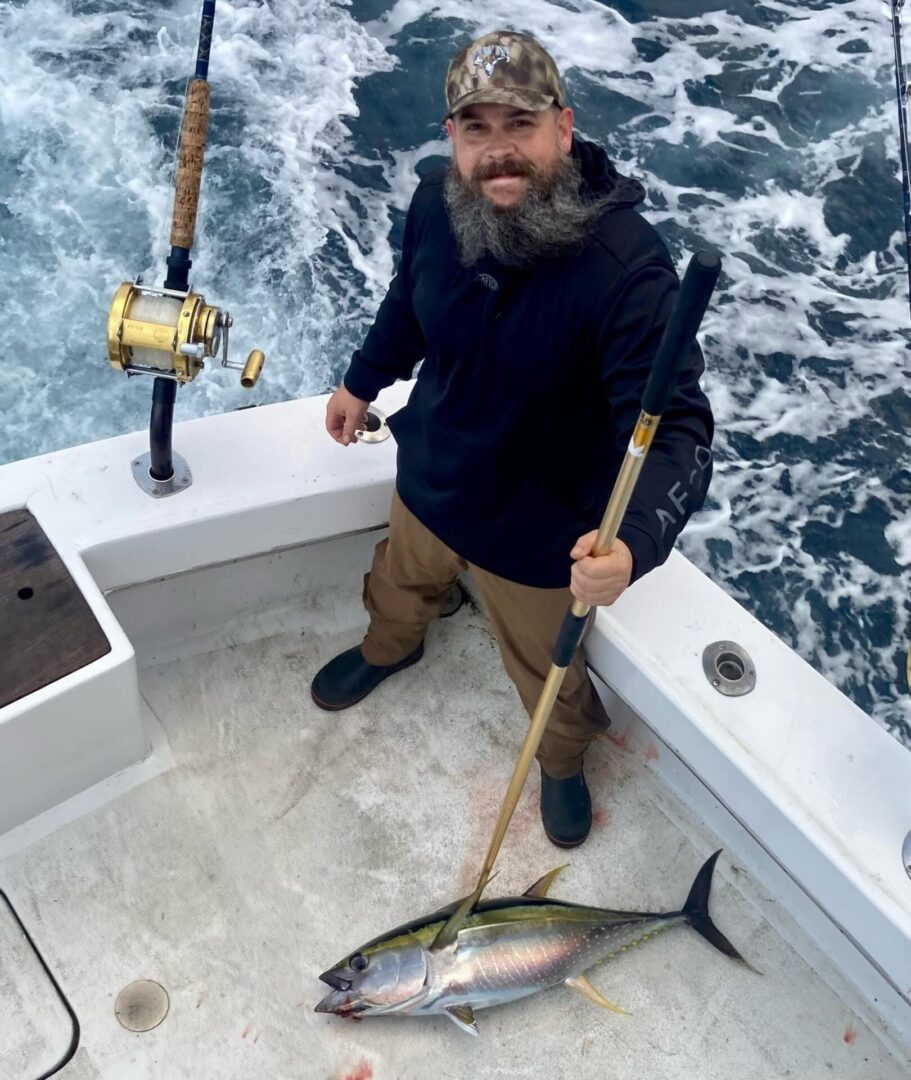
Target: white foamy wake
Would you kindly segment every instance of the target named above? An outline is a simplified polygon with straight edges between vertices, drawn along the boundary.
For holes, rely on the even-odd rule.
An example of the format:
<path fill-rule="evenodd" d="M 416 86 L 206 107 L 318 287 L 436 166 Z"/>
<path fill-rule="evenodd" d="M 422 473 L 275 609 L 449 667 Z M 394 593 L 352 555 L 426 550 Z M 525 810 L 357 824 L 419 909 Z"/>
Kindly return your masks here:
<path fill-rule="evenodd" d="M 218 6 L 211 70 L 214 110 L 193 273 L 195 285 L 236 317 L 235 349 L 260 345 L 269 354 L 264 379 L 253 395 L 240 391 L 234 374 L 210 371 L 179 396 L 180 418 L 323 391 L 333 386 L 362 336 L 394 270 L 394 234 L 425 159 L 448 152 L 439 128 L 444 67 L 457 46 L 498 25 L 528 30 L 545 42 L 564 73 L 580 132 L 604 144 L 621 169 L 642 179 L 648 189 L 647 218 L 664 234 L 681 271 L 696 247 L 712 243 L 724 254 L 724 273 L 700 335 L 709 365 L 705 381 L 718 423 L 716 474 L 709 503 L 682 538 L 684 551 L 888 728 L 911 742 L 911 702 L 904 688 L 903 659 L 911 623 L 908 395 L 909 317 L 887 6 L 875 0 L 822 3 L 776 0 L 709 12 L 710 3 L 654 0 L 655 17 L 633 20 L 594 0 L 399 0 L 360 23 L 358 5 L 324 0 L 223 0 Z M 1 382 L 0 462 L 146 425 L 149 385 L 111 373 L 104 358 L 104 317 L 115 285 L 140 270 L 150 282 L 162 279 L 170 205 L 169 181 L 184 83 L 193 65 L 199 1 L 67 4 L 60 0 L 32 0 L 0 9 L 0 330 L 8 377 Z"/>

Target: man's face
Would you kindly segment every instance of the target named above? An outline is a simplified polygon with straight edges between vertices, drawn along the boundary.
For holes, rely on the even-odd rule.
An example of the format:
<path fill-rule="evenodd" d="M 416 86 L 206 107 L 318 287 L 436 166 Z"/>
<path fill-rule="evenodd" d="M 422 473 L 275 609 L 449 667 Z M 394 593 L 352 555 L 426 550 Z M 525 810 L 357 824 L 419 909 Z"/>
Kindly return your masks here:
<path fill-rule="evenodd" d="M 569 154 L 572 142 L 573 113 L 571 109 L 553 107 L 537 112 L 525 111 L 509 105 L 486 103 L 466 107 L 445 123 L 452 142 L 454 163 L 465 182 L 477 185 L 481 193 L 497 206 L 506 208 L 517 204 L 526 194 L 530 174 L 536 171 L 546 176 L 551 173 L 561 154 Z"/>

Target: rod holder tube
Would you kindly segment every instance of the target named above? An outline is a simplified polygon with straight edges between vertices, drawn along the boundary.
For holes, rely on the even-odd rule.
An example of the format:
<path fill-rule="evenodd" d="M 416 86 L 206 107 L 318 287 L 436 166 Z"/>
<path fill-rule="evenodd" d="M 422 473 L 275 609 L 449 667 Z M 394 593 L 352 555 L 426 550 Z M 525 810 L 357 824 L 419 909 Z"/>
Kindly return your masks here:
<path fill-rule="evenodd" d="M 174 380 L 156 377 L 153 386 L 153 398 L 150 421 L 150 453 L 151 461 L 149 471 L 153 479 L 166 482 L 173 476 L 172 437 L 174 406 L 176 398 L 177 384 Z"/>

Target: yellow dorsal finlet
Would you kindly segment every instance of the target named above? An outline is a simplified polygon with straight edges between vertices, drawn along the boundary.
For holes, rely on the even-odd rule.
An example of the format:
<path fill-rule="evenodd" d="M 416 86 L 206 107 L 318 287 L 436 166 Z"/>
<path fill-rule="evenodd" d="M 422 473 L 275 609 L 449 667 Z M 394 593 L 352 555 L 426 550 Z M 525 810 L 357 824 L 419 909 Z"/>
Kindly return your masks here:
<path fill-rule="evenodd" d="M 547 896 L 550 887 L 559 875 L 570 864 L 564 864 L 555 868 L 540 878 L 531 886 L 526 891 L 523 895 L 528 897 L 543 898 Z"/>

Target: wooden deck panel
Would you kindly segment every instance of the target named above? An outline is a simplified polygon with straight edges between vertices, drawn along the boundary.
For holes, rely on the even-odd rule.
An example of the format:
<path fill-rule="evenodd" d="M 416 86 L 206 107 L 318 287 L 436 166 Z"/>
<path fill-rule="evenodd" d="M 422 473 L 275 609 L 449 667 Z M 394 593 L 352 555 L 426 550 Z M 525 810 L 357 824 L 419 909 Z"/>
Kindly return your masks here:
<path fill-rule="evenodd" d="M 111 646 L 89 606 L 63 562 L 32 514 L 23 509 L 0 514 L 0 707 L 5 706 L 91 663 L 110 651 Z"/>

